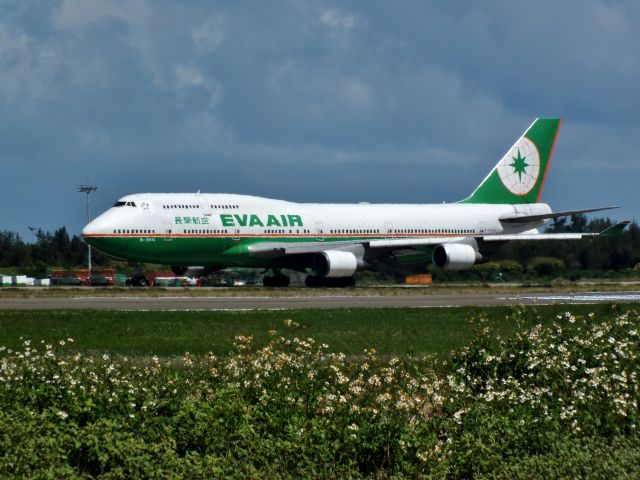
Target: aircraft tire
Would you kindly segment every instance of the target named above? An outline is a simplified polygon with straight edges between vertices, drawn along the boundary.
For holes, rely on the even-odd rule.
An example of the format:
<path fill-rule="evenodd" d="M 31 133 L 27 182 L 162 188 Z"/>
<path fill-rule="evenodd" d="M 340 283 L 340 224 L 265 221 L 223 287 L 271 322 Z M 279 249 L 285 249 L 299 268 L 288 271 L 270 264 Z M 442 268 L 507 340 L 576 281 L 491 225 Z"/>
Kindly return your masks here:
<path fill-rule="evenodd" d="M 310 288 L 318 288 L 322 286 L 322 278 L 317 276 L 307 276 L 305 280 L 305 285 Z"/>
<path fill-rule="evenodd" d="M 353 277 L 345 277 L 343 280 L 343 287 L 347 288 L 356 286 L 356 281 L 355 277 L 351 276 Z"/>
<path fill-rule="evenodd" d="M 136 275 L 131 278 L 130 284 L 131 282 L 131 286 L 138 287 L 148 287 L 149 283 L 147 279 L 144 275 Z"/>
<path fill-rule="evenodd" d="M 355 287 L 356 283 L 355 277 L 343 277 L 331 278 L 316 276 L 308 276 L 305 280 L 305 285 L 310 288 L 318 288 L 322 287 L 329 288 L 342 288 Z"/>
<path fill-rule="evenodd" d="M 268 287 L 285 288 L 290 285 L 290 278 L 282 274 L 278 274 L 274 276 L 267 276 L 263 277 L 263 286 Z"/>

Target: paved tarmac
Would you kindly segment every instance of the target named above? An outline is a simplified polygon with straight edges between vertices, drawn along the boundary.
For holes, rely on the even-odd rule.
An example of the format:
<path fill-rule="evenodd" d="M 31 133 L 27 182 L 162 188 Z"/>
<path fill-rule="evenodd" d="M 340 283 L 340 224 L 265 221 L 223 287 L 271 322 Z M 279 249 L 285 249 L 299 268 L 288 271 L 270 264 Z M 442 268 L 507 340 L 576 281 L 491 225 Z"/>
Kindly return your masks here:
<path fill-rule="evenodd" d="M 589 293 L 569 294 L 529 293 L 521 295 L 484 293 L 480 294 L 449 294 L 374 296 L 349 296 L 341 295 L 274 297 L 261 296 L 239 297 L 156 297 L 131 296 L 97 297 L 86 296 L 59 298 L 0 298 L 0 310 L 86 309 L 91 310 L 134 310 L 169 311 L 244 310 L 267 309 L 277 310 L 290 309 L 375 308 L 415 308 L 530 304 L 623 303 L 640 302 L 640 292 L 591 292 Z"/>

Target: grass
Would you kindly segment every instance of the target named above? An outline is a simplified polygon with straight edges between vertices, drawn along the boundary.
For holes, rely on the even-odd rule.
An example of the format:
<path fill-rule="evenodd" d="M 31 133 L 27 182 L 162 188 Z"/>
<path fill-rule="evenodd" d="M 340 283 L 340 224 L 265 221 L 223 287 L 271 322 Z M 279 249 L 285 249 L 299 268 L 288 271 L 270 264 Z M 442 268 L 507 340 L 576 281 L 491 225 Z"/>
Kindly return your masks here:
<path fill-rule="evenodd" d="M 84 350 L 136 356 L 178 356 L 187 351 L 195 355 L 210 352 L 223 356 L 232 350 L 234 338 L 239 335 L 254 336 L 257 346 L 268 342 L 269 330 L 282 330 L 284 321 L 290 319 L 299 324 L 295 335 L 312 338 L 329 345 L 331 351 L 359 356 L 365 348 L 375 347 L 382 355 L 433 354 L 445 359 L 454 350 L 467 344 L 474 334 L 469 319 L 485 316 L 497 333 L 508 335 L 517 328 L 510 316 L 516 310 L 508 306 L 487 307 L 369 309 L 209 312 L 81 311 L 48 310 L 38 311 L 0 311 L 0 345 L 16 349 L 21 343 L 21 338 L 28 338 L 36 342 L 54 343 L 62 339 L 73 338 L 76 342 L 66 348 L 82 345 Z M 522 307 L 525 323 L 532 325 L 536 323 L 550 324 L 560 313 L 569 311 L 577 315 L 585 315 L 593 311 L 602 319 L 612 318 L 618 313 L 632 309 L 634 305 L 553 305 Z"/>
<path fill-rule="evenodd" d="M 74 311 L 0 312 L 0 343 L 16 348 L 0 347 L 0 478 L 393 478 L 640 478 L 639 399 L 640 387 L 640 315 L 633 305 L 599 305 L 507 307 L 263 312 L 82 312 Z M 385 355 L 389 353 L 433 353 L 439 356 Z M 466 319 L 480 316 L 484 319 L 472 329 Z M 197 354 L 216 349 L 225 355 Z M 360 350 L 374 344 L 379 352 Z M 157 358 L 148 354 L 177 355 Z M 267 333 L 274 326 L 280 334 Z M 67 336 L 76 341 L 57 341 Z"/>

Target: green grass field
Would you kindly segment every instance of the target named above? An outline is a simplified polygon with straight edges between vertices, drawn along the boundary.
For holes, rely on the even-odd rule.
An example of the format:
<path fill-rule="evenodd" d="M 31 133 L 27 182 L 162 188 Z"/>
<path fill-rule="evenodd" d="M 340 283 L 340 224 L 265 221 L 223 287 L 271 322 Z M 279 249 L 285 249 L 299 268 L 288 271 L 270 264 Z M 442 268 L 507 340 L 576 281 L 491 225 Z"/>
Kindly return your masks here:
<path fill-rule="evenodd" d="M 206 312 L 1 311 L 0 320 L 0 478 L 208 478 L 320 479 L 507 478 L 640 478 L 640 316 L 637 305 L 598 304 L 512 307 Z"/>
<path fill-rule="evenodd" d="M 433 354 L 446 357 L 451 351 L 468 343 L 474 332 L 469 320 L 482 316 L 487 318 L 491 327 L 500 334 L 510 334 L 516 326 L 510 316 L 515 310 L 510 306 L 412 309 L 361 309 L 213 312 L 34 311 L 0 311 L 0 344 L 13 349 L 21 344 L 21 338 L 54 343 L 61 339 L 72 338 L 77 342 L 69 347 L 127 355 L 141 355 L 178 356 L 187 351 L 194 354 L 212 352 L 218 355 L 230 352 L 236 335 L 254 336 L 257 346 L 268 342 L 269 330 L 282 330 L 284 321 L 290 319 L 301 325 L 295 335 L 312 338 L 329 345 L 331 351 L 350 355 L 359 354 L 366 348 L 374 347 L 383 355 L 401 355 L 410 353 Z M 559 314 L 567 311 L 584 315 L 594 312 L 602 319 L 610 318 L 618 313 L 635 307 L 631 305 L 599 305 L 550 305 L 524 308 L 526 322 L 530 325 L 537 323 L 549 324 Z"/>

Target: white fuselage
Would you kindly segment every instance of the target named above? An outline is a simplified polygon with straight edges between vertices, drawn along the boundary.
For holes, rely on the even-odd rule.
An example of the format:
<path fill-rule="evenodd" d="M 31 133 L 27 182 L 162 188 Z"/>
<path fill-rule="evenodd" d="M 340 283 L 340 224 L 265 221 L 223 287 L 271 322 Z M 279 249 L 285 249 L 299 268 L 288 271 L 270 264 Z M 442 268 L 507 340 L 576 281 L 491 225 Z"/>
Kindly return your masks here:
<path fill-rule="evenodd" d="M 330 204 L 296 203 L 250 196 L 226 194 L 135 194 L 124 197 L 118 202 L 124 205 L 112 207 L 87 225 L 83 231 L 84 236 L 99 235 L 119 236 L 128 235 L 232 235 L 255 238 L 281 236 L 302 238 L 311 237 L 337 238 L 358 236 L 385 237 L 427 236 L 459 234 L 472 236 L 523 232 L 542 225 L 543 221 L 530 222 L 526 224 L 502 224 L 499 218 L 550 213 L 551 209 L 545 204 L 427 204 Z"/>

